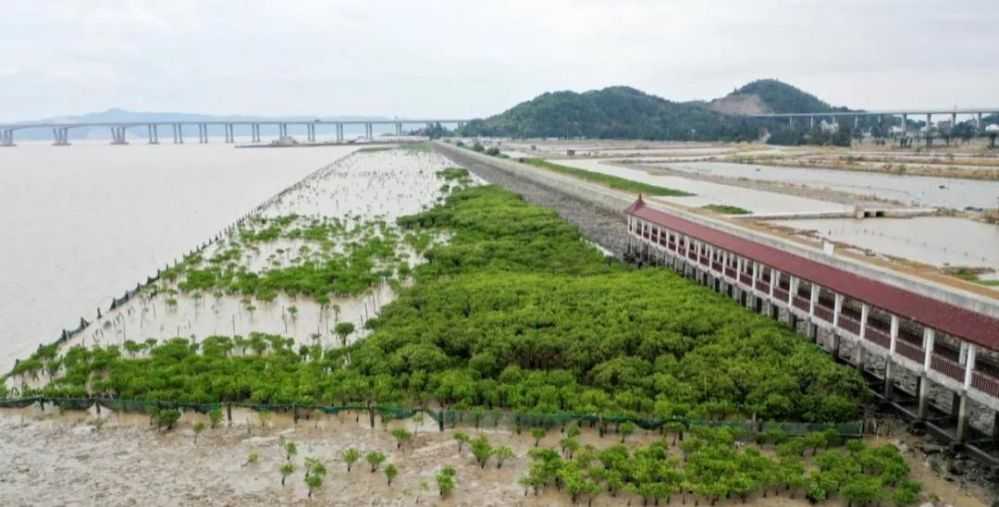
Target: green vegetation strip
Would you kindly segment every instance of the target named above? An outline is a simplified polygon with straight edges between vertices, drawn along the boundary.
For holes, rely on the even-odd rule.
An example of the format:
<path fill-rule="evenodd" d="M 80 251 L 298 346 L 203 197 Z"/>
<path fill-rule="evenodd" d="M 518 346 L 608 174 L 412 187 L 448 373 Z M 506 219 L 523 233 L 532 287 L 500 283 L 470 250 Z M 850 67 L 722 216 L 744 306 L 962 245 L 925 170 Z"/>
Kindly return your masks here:
<path fill-rule="evenodd" d="M 57 377 L 39 390 L 23 387 L 20 396 L 145 398 L 191 403 L 244 402 L 285 405 L 393 404 L 463 410 L 477 408 L 511 410 L 523 413 L 574 412 L 608 417 L 790 420 L 808 422 L 855 421 L 866 390 L 856 370 L 835 364 L 827 354 L 781 325 L 745 310 L 729 299 L 662 269 L 635 269 L 605 257 L 584 242 L 578 230 L 549 210 L 527 204 L 512 193 L 493 187 L 477 187 L 455 191 L 442 206 L 399 220 L 399 225 L 414 232 L 451 233 L 450 243 L 433 245 L 424 253 L 428 261 L 414 269 L 414 283 L 369 323 L 371 335 L 349 347 L 324 349 L 318 345 L 293 347 L 293 339 L 255 334 L 248 337 L 209 337 L 196 344 L 182 338 L 132 347 L 71 348 L 63 357 L 46 348 L 14 369 L 15 385 L 46 372 Z M 331 294 L 336 280 L 326 280 Z"/>
<path fill-rule="evenodd" d="M 741 215 L 751 214 L 751 211 L 745 209 L 740 207 L 730 205 L 718 204 L 710 204 L 702 207 L 702 208 L 713 212 L 722 214 Z"/>
<path fill-rule="evenodd" d="M 982 279 L 979 272 L 973 269 L 967 268 L 958 268 L 949 272 L 951 275 L 966 281 L 986 286 L 990 286 L 999 287 L 999 280 L 995 279 Z"/>
<path fill-rule="evenodd" d="M 564 174 L 619 190 L 636 193 L 641 193 L 649 195 L 683 197 L 696 195 L 670 188 L 647 184 L 619 177 L 554 163 L 540 159 L 525 159 L 524 162 L 536 167 Z"/>

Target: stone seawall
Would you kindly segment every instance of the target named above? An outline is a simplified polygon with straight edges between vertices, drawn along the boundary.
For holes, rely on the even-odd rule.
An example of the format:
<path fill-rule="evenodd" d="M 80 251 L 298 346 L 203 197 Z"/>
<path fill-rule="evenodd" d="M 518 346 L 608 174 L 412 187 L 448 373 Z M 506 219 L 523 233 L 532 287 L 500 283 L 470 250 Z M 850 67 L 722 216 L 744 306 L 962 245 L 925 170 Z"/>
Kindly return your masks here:
<path fill-rule="evenodd" d="M 618 258 L 623 257 L 627 246 L 626 220 L 622 211 L 633 202 L 636 196 L 581 181 L 575 178 L 525 166 L 512 161 L 480 154 L 464 149 L 441 143 L 435 143 L 435 150 L 483 179 L 520 195 L 529 202 L 554 210 L 563 218 L 579 227 L 587 238 L 610 251 Z"/>

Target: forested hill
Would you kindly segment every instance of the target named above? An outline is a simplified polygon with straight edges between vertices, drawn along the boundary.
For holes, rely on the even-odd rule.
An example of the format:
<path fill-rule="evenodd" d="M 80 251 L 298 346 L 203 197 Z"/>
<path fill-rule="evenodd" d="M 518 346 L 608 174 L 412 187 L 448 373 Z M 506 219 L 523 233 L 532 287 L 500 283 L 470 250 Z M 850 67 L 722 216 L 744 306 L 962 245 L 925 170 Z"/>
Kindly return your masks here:
<path fill-rule="evenodd" d="M 734 91 L 725 97 L 711 101 L 708 106 L 715 111 L 731 114 L 795 113 L 816 112 L 828 112 L 836 109 L 816 97 L 793 86 L 774 79 L 765 79 L 752 82 Z"/>
<path fill-rule="evenodd" d="M 474 136 L 622 138 L 639 139 L 655 139 L 750 138 L 756 134 L 749 129 L 740 128 L 740 123 L 706 107 L 703 103 L 676 103 L 629 87 L 618 86 L 580 93 L 569 91 L 546 93 L 514 107 L 506 112 L 481 120 L 472 121 L 459 132 L 463 135 Z"/>
<path fill-rule="evenodd" d="M 711 101 L 673 102 L 629 87 L 619 86 L 579 93 L 568 91 L 546 93 L 492 117 L 471 122 L 458 133 L 469 136 L 628 138 L 632 139 L 713 140 L 742 140 L 756 138 L 759 126 L 740 116 L 752 114 L 794 112 L 825 112 L 835 109 L 816 97 L 788 84 L 770 79 L 751 82 L 725 97 Z"/>

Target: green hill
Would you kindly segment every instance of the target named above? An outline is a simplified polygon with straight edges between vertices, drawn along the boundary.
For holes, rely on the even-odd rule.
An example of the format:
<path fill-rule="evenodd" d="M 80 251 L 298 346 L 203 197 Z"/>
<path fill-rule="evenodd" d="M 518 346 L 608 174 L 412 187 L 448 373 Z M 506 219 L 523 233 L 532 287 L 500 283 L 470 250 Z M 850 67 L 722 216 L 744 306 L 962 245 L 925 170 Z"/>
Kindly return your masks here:
<path fill-rule="evenodd" d="M 716 111 L 718 104 L 732 99 L 750 97 L 760 104 L 765 109 L 757 113 L 783 113 L 828 112 L 834 110 L 832 106 L 816 97 L 793 86 L 774 79 L 765 79 L 752 82 L 740 88 L 725 98 L 713 101 Z"/>
<path fill-rule="evenodd" d="M 665 140 L 745 140 L 757 138 L 761 122 L 739 117 L 745 115 L 778 112 L 828 112 L 835 108 L 812 95 L 780 81 L 769 79 L 753 81 L 725 97 L 711 101 L 674 102 L 629 87 L 619 86 L 584 92 L 562 91 L 546 93 L 497 115 L 471 122 L 457 133 L 464 136 L 544 137 L 570 138 L 574 137 Z"/>
<path fill-rule="evenodd" d="M 629 87 L 618 86 L 580 93 L 565 91 L 546 93 L 516 106 L 505 112 L 485 119 L 470 122 L 458 133 L 469 136 L 554 137 L 572 137 L 688 140 L 693 139 L 750 139 L 756 135 L 754 130 L 749 128 L 745 121 L 731 118 L 710 109 L 702 103 L 683 103 L 673 102 Z"/>

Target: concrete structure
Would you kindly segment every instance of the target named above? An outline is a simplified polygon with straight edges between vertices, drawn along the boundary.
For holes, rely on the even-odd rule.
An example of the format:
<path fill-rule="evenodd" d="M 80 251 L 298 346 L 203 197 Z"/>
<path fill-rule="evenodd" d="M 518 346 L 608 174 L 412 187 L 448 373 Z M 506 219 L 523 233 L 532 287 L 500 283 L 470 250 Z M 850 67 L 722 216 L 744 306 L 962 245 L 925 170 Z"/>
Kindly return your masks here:
<path fill-rule="evenodd" d="M 969 402 L 973 402 L 992 411 L 994 439 L 999 440 L 999 336 L 999 302 L 904 275 L 867 266 L 829 252 L 814 251 L 729 223 L 678 210 L 653 207 L 640 198 L 625 210 L 633 254 L 648 262 L 669 266 L 718 291 L 734 296 L 745 306 L 771 316 L 786 315 L 792 327 L 817 340 L 821 333 L 828 337 L 824 345 L 837 359 L 847 345 L 857 351 L 854 366 L 866 370 L 864 355 L 884 363 L 880 373 L 884 397 L 891 398 L 902 374 L 915 379 L 916 417 L 926 421 L 931 402 L 929 389 L 945 389 L 954 396 L 949 409 L 955 425 L 951 434 L 940 425 L 934 428 L 961 443 L 968 443 Z"/>
<path fill-rule="evenodd" d="M 394 127 L 396 135 L 402 135 L 405 125 L 418 125 L 429 126 L 438 124 L 462 127 L 468 120 L 459 119 L 355 120 L 293 120 L 267 119 L 269 120 L 223 121 L 138 122 L 67 123 L 25 123 L 0 125 L 0 146 L 15 146 L 15 133 L 22 130 L 33 129 L 52 129 L 54 145 L 69 146 L 69 130 L 84 128 L 109 128 L 111 132 L 112 144 L 119 145 L 127 144 L 126 130 L 146 128 L 149 144 L 159 144 L 158 126 L 171 126 L 174 144 L 184 144 L 184 127 L 197 129 L 199 143 L 204 144 L 209 142 L 209 127 L 222 128 L 225 143 L 235 143 L 235 133 L 237 125 L 248 128 L 252 143 L 261 143 L 260 125 L 276 125 L 279 131 L 278 138 L 288 137 L 288 126 L 304 127 L 307 141 L 313 143 L 317 141 L 316 131 L 318 126 L 333 126 L 336 142 L 344 142 L 344 125 L 363 125 L 366 139 L 374 139 L 374 125 L 389 125 Z"/>
<path fill-rule="evenodd" d="M 957 125 L 958 115 L 972 116 L 976 121 L 976 126 L 979 133 L 983 132 L 983 125 L 982 121 L 983 115 L 999 114 L 999 108 L 964 108 L 947 110 L 923 109 L 899 110 L 867 111 L 847 111 L 816 113 L 778 113 L 751 115 L 746 115 L 751 118 L 768 119 L 787 119 L 789 127 L 794 127 L 794 119 L 799 118 L 808 118 L 810 129 L 814 128 L 816 119 L 828 118 L 833 121 L 841 118 L 854 119 L 854 128 L 859 127 L 859 122 L 862 117 L 877 117 L 879 124 L 883 124 L 885 116 L 894 117 L 901 117 L 902 132 L 903 136 L 908 130 L 907 126 L 909 115 L 925 115 L 927 126 L 933 125 L 933 115 L 945 115 L 950 117 L 950 125 Z"/>

